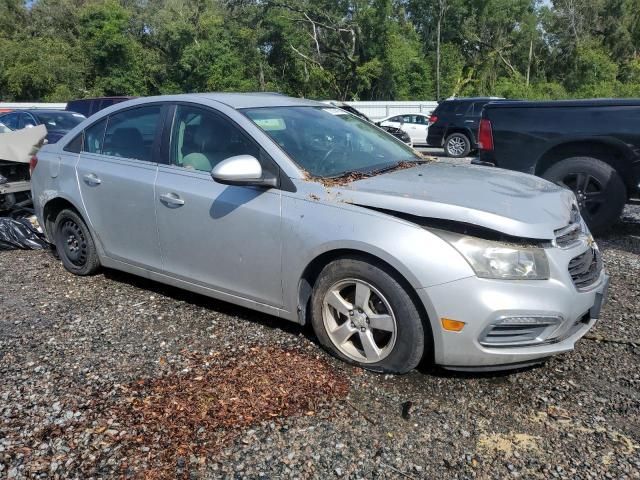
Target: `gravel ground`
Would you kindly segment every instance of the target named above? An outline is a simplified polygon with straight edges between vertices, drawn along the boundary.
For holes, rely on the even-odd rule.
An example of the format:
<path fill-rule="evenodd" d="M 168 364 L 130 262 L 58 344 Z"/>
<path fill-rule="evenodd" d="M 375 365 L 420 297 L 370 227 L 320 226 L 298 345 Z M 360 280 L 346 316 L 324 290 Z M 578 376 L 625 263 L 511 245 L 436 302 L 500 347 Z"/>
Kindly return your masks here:
<path fill-rule="evenodd" d="M 136 429 L 147 427 L 127 421 L 130 405 L 145 405 L 145 386 L 171 384 L 172 377 L 185 382 L 193 368 L 216 368 L 216 354 L 246 356 L 252 347 L 296 352 L 349 387 L 336 398 L 324 398 L 318 389 L 318 403 L 309 411 L 287 409 L 287 393 L 278 397 L 284 413 L 251 421 L 244 418 L 241 427 L 211 431 L 220 441 L 216 449 L 206 453 L 169 443 L 173 460 L 163 478 L 586 478 L 640 478 L 640 206 L 629 207 L 623 221 L 599 241 L 612 279 L 609 301 L 590 337 L 580 341 L 575 352 L 551 359 L 543 366 L 505 374 L 461 375 L 426 366 L 403 376 L 373 374 L 343 364 L 323 353 L 307 329 L 237 307 L 111 270 L 85 279 L 68 274 L 50 254 L 40 251 L 0 251 L 0 478 L 108 478 L 153 476 L 144 467 L 160 444 L 132 444 Z M 170 390 L 165 394 L 163 421 L 172 420 Z M 151 434 L 157 434 L 152 419 L 144 417 Z M 301 381 L 297 377 L 284 387 L 294 390 Z M 142 391 L 134 402 L 128 397 L 132 389 Z M 176 423 L 185 411 L 176 403 Z"/>

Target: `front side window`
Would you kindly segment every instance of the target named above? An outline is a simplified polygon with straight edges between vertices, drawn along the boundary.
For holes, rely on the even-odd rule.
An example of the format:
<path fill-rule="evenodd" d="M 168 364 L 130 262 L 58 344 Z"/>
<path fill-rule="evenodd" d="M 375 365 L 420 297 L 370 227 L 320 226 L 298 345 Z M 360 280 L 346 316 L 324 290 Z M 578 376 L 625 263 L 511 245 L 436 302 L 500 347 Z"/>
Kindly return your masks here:
<path fill-rule="evenodd" d="M 79 153 L 82 151 L 83 143 L 83 132 L 79 134 L 64 147 L 64 151 L 72 153 Z"/>
<path fill-rule="evenodd" d="M 415 123 L 422 125 L 423 125 L 427 124 L 427 120 L 424 116 L 418 115 L 414 117 L 416 119 Z"/>
<path fill-rule="evenodd" d="M 107 122 L 107 117 L 89 127 L 85 130 L 83 152 L 101 154 L 103 149 L 103 144 L 105 129 Z"/>
<path fill-rule="evenodd" d="M 343 175 L 350 172 L 372 172 L 393 166 L 403 161 L 421 161 L 420 157 L 412 149 L 374 125 L 364 121 L 339 109 L 328 107 L 303 107 L 274 107 L 245 109 L 241 111 L 268 135 L 303 169 L 315 177 L 331 177 Z"/>
<path fill-rule="evenodd" d="M 136 108 L 113 114 L 109 118 L 104 138 L 103 154 L 118 157 L 148 161 L 152 161 L 153 155 L 153 146 L 158 125 L 160 120 L 161 106 L 155 105 Z"/>
<path fill-rule="evenodd" d="M 26 114 L 22 114 L 23 128 L 30 128 L 36 126 L 37 124 L 36 120 L 30 114 L 24 113 Z"/>
<path fill-rule="evenodd" d="M 189 169 L 200 171 L 210 172 L 219 162 L 233 156 L 246 154 L 260 159 L 260 148 L 253 142 L 237 127 L 225 118 L 210 111 L 195 107 L 179 105 L 176 111 L 172 135 L 171 156 L 172 164 Z"/>

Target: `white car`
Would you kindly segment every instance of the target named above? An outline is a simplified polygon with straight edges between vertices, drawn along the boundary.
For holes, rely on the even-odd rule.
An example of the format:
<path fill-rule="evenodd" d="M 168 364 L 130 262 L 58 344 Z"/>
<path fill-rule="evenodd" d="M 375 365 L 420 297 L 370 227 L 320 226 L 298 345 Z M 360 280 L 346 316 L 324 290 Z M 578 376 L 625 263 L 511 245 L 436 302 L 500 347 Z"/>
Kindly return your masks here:
<path fill-rule="evenodd" d="M 410 136 L 411 140 L 414 145 L 427 145 L 427 135 L 429 119 L 429 116 L 425 114 L 405 114 L 403 115 L 396 115 L 387 117 L 377 122 L 380 126 L 386 126 L 399 128 L 404 131 Z"/>

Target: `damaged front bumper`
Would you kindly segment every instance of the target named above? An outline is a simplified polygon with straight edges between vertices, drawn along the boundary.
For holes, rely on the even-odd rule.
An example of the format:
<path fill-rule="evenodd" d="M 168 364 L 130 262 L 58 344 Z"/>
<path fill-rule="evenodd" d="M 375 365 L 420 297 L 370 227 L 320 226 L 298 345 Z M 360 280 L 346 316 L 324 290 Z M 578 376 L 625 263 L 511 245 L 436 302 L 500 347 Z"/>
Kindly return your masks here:
<path fill-rule="evenodd" d="M 580 291 L 567 279 L 554 278 L 544 281 L 515 281 L 509 282 L 471 277 L 448 283 L 417 290 L 431 318 L 436 319 L 439 327 L 442 317 L 465 322 L 464 328 L 460 332 L 448 331 L 437 327 L 433 329 L 435 362 L 445 368 L 457 370 L 501 370 L 520 367 L 541 362 L 551 356 L 573 350 L 576 342 L 588 332 L 599 319 L 601 306 L 605 303 L 609 279 L 603 269 L 598 278 L 587 291 Z"/>

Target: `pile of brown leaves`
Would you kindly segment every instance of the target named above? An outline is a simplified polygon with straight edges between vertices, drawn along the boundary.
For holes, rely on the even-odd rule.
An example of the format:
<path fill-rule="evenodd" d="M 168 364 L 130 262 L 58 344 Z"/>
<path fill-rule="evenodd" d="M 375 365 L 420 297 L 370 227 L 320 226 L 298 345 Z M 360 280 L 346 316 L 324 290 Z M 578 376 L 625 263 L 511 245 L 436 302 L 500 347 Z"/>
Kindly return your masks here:
<path fill-rule="evenodd" d="M 141 381 L 126 388 L 124 400 L 117 407 L 116 417 L 128 433 L 124 440 L 128 445 L 128 465 L 123 465 L 123 471 L 150 478 L 174 478 L 188 475 L 188 470 L 195 467 L 189 460 L 195 456 L 200 464 L 237 434 L 240 429 L 264 420 L 293 415 L 312 415 L 324 402 L 346 396 L 348 383 L 345 377 L 338 374 L 322 359 L 297 350 L 286 350 L 275 348 L 254 347 L 241 352 L 225 352 L 209 356 L 189 355 L 189 367 L 179 374 L 171 374 L 158 379 Z M 147 451 L 146 459 L 135 455 L 136 451 Z"/>

